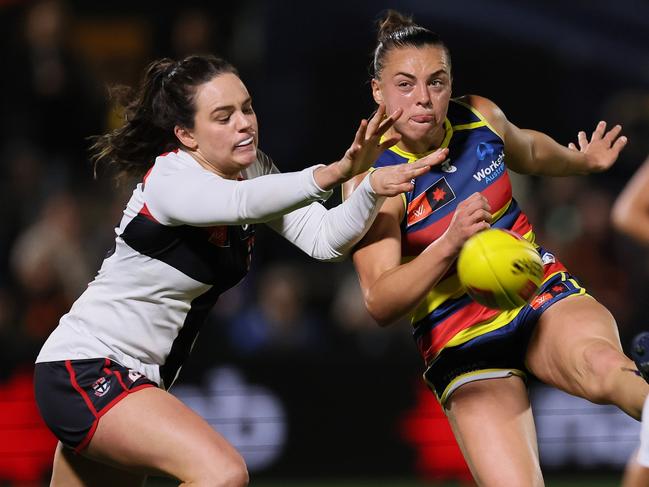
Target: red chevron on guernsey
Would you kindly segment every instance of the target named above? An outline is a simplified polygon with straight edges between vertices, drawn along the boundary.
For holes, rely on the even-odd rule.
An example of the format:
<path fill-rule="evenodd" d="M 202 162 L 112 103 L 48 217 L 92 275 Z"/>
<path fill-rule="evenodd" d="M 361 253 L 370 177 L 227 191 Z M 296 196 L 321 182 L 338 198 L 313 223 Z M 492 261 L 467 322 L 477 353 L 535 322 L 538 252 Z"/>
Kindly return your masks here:
<path fill-rule="evenodd" d="M 438 324 L 428 333 L 421 336 L 417 341 L 418 348 L 427 365 L 429 364 L 451 339 L 461 331 L 475 324 L 481 323 L 487 321 L 502 312 L 500 310 L 487 308 L 472 300 L 471 302 Z"/>
<path fill-rule="evenodd" d="M 430 331 L 420 337 L 417 341 L 417 347 L 428 365 L 455 335 L 471 326 L 485 322 L 492 318 L 501 312 L 500 310 L 487 308 L 472 300 L 465 306 L 434 326 Z M 558 272 L 565 272 L 566 268 L 559 262 L 553 262 L 544 266 L 544 281 Z M 542 305 L 544 301 L 544 297 L 537 297 L 531 302 L 532 307 L 536 308 Z M 442 308 L 446 305 L 442 303 L 438 309 Z"/>

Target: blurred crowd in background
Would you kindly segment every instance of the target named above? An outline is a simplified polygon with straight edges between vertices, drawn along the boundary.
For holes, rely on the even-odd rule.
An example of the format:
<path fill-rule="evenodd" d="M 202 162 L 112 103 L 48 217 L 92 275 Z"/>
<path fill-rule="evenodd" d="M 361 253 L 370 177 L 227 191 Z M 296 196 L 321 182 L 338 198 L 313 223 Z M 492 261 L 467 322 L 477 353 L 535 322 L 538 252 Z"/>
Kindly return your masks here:
<path fill-rule="evenodd" d="M 22 367 L 30 367 L 43 341 L 92 278 L 113 241 L 113 231 L 133 186 L 116 187 L 109 176 L 94 178 L 86 138 L 115 128 L 122 122 L 121 110 L 111 102 L 108 88 L 117 84 L 136 85 L 146 63 L 160 57 L 180 58 L 193 53 L 217 53 L 237 66 L 251 93 L 260 124 L 260 145 L 284 172 L 339 158 L 350 142 L 358 122 L 373 111 L 367 68 L 375 38 L 374 21 L 387 6 L 412 14 L 418 22 L 442 34 L 453 55 L 454 94 L 476 93 L 494 100 L 517 126 L 545 131 L 564 144 L 575 140 L 578 130 L 592 131 L 599 120 L 622 124 L 630 142 L 615 167 L 607 173 L 588 177 L 538 179 L 513 177 L 517 199 L 535 226 L 538 241 L 553 251 L 615 315 L 625 348 L 636 331 L 649 328 L 645 310 L 649 297 L 649 251 L 614 233 L 609 220 L 611 205 L 622 186 L 649 154 L 649 3 L 629 0 L 615 2 L 557 1 L 356 2 L 317 4 L 257 0 L 171 4 L 155 2 L 0 1 L 0 107 L 0 383 Z M 311 261 L 267 229 L 260 227 L 250 280 L 222 297 L 207 322 L 190 373 L 199 373 L 201 364 L 277 355 L 315 361 L 333 356 L 350 364 L 408 362 L 416 373 L 420 367 L 407 322 L 382 330 L 367 316 L 351 262 L 328 264 Z"/>

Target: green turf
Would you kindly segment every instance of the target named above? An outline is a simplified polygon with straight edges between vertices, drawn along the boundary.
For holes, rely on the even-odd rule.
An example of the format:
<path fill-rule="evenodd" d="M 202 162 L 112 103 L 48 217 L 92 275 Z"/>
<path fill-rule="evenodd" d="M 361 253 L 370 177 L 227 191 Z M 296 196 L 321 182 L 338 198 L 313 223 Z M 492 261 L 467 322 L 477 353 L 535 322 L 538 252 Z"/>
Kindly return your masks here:
<path fill-rule="evenodd" d="M 250 483 L 250 487 L 472 487 L 472 484 L 456 482 L 425 482 L 407 479 L 346 479 L 337 480 L 333 479 L 323 480 L 293 480 L 255 481 L 254 476 Z M 546 487 L 619 487 L 621 475 L 607 474 L 606 475 L 570 476 L 558 477 L 546 476 Z M 146 482 L 146 487 L 169 487 L 178 485 L 177 482 L 156 478 L 151 478 Z"/>

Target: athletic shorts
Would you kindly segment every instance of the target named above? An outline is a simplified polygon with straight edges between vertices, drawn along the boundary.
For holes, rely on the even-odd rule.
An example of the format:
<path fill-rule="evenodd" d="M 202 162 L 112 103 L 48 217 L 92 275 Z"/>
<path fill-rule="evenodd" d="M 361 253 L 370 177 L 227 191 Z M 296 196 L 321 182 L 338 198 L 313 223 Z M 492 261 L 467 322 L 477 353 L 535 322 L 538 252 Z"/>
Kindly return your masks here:
<path fill-rule="evenodd" d="M 559 272 L 545 282 L 530 303 L 522 307 L 506 325 L 472 339 L 460 345 L 446 348 L 432 361 L 423 375 L 428 386 L 435 394 L 443 407 L 452 393 L 464 384 L 482 379 L 499 378 L 515 375 L 526 379 L 528 372 L 525 361 L 528 345 L 537 322 L 542 313 L 550 306 L 566 297 L 585 294 L 585 290 L 574 277 L 565 272 Z"/>
<path fill-rule="evenodd" d="M 147 387 L 157 387 L 157 384 L 141 374 L 108 359 L 96 359 L 72 360 L 37 363 L 35 367 L 34 382 L 36 403 L 46 424 L 62 444 L 78 452 L 84 449 L 92 438 L 101 417 L 128 394 Z"/>

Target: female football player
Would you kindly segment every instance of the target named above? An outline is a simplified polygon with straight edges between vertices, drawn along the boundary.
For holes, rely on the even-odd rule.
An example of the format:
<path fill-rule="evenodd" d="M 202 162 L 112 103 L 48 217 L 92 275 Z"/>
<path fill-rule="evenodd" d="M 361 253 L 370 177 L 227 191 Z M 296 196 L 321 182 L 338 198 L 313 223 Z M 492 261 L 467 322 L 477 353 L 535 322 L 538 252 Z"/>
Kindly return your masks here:
<path fill-rule="evenodd" d="M 341 205 L 328 211 L 316 201 L 327 197 L 332 187 L 367 169 L 379 154 L 398 140 L 397 134 L 379 140 L 400 114 L 399 110 L 382 122 L 383 108 L 369 122 L 363 121 L 350 148 L 341 159 L 327 166 L 313 166 L 296 173 L 280 174 L 268 156 L 257 149 L 258 126 L 250 95 L 233 67 L 220 58 L 193 55 L 179 62 L 165 59 L 150 64 L 139 92 L 127 108 L 126 125 L 95 140 L 95 163 L 114 165 L 119 175 L 144 177 L 135 189 L 116 231 L 116 245 L 97 275 L 45 343 L 36 361 L 35 394 L 42 416 L 60 441 L 55 456 L 51 486 L 140 486 L 148 473 L 170 475 L 188 486 L 240 486 L 248 484 L 248 471 L 236 450 L 204 420 L 167 392 L 192 348 L 204 318 L 221 293 L 235 285 L 247 274 L 254 243 L 254 224 L 264 222 L 307 253 L 319 259 L 338 259 L 362 236 L 384 198 L 412 188 L 410 181 L 446 157 L 443 150 L 413 165 L 380 170 L 362 181 L 360 191 Z"/>
<path fill-rule="evenodd" d="M 400 141 L 381 155 L 374 167 L 378 168 L 415 160 L 439 148 L 449 148 L 448 160 L 415 180 L 413 191 L 387 199 L 366 236 L 356 247 L 353 258 L 369 312 L 380 325 L 387 325 L 405 315 L 411 315 L 416 344 L 425 362 L 425 380 L 445 409 L 458 443 L 479 486 L 537 486 L 543 484 L 533 420 L 524 377 L 531 373 L 543 382 L 594 402 L 615 404 L 634 417 L 639 418 L 649 385 L 637 375 L 633 362 L 622 353 L 615 321 L 607 309 L 591 296 L 548 249 L 538 247 L 545 269 L 544 281 L 538 294 L 529 304 L 508 312 L 486 308 L 469 299 L 458 280 L 454 262 L 464 242 L 474 233 L 492 227 L 508 229 L 534 242 L 533 228 L 513 198 L 507 168 L 523 174 L 562 176 L 602 171 L 611 166 L 626 143 L 619 125 L 609 129 L 601 121 L 591 135 L 579 131 L 577 143 L 564 147 L 545 134 L 515 126 L 491 100 L 475 95 L 451 98 L 452 74 L 450 52 L 438 35 L 391 10 L 381 21 L 373 59 L 371 87 L 374 100 L 389 112 L 403 111 L 387 134 L 400 135 Z M 344 190 L 348 195 L 354 184 L 352 180 Z"/>

